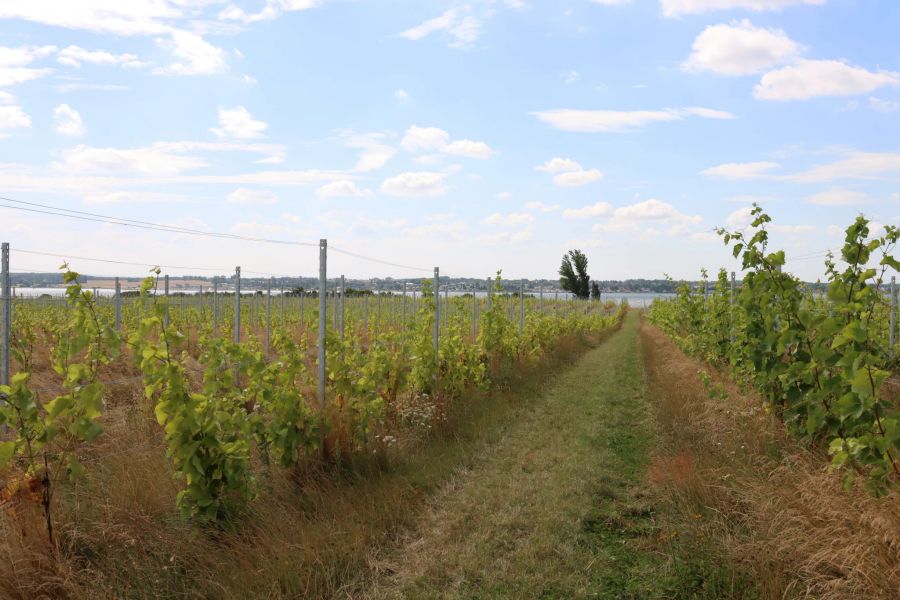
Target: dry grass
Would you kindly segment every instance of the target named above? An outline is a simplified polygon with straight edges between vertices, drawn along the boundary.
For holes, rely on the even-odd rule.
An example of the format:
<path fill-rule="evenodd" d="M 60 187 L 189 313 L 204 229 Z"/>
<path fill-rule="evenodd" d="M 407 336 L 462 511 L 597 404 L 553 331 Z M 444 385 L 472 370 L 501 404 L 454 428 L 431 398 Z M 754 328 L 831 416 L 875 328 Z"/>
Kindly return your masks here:
<path fill-rule="evenodd" d="M 641 331 L 645 363 L 651 395 L 665 442 L 653 460 L 649 480 L 672 498 L 679 512 L 668 525 L 671 534 L 689 537 L 697 547 L 720 553 L 735 573 L 750 576 L 764 598 L 889 599 L 900 598 L 900 495 L 896 490 L 886 498 L 873 498 L 860 488 L 843 492 L 839 475 L 829 472 L 827 457 L 818 449 L 805 449 L 786 433 L 780 423 L 763 413 L 758 397 L 744 393 L 726 379 L 679 351 L 660 331 L 646 324 Z M 706 370 L 727 397 L 711 398 L 700 378 L 700 369 Z"/>
<path fill-rule="evenodd" d="M 570 339 L 562 341 L 543 361 L 525 372 L 516 370 L 505 392 L 474 396 L 454 407 L 441 431 L 413 452 L 385 458 L 359 457 L 348 464 L 323 471 L 311 464 L 290 473 L 277 467 L 257 469 L 258 498 L 241 514 L 217 529 L 201 529 L 181 519 L 174 506 L 178 486 L 165 453 L 163 436 L 136 383 L 113 389 L 103 421 L 106 431 L 82 456 L 87 476 L 75 485 L 61 484 L 54 487 L 54 518 L 59 547 L 57 560 L 50 557 L 40 504 L 17 498 L 0 507 L 0 597 L 14 599 L 53 598 L 262 598 L 333 597 L 366 568 L 372 548 L 415 519 L 425 497 L 458 467 L 474 460 L 484 439 L 496 433 L 511 407 L 541 387 L 549 374 L 570 363 L 587 348 L 583 340 Z M 132 375 L 132 368 L 125 359 L 110 367 L 102 379 Z M 41 368 L 36 379 L 49 385 L 54 379 Z"/>

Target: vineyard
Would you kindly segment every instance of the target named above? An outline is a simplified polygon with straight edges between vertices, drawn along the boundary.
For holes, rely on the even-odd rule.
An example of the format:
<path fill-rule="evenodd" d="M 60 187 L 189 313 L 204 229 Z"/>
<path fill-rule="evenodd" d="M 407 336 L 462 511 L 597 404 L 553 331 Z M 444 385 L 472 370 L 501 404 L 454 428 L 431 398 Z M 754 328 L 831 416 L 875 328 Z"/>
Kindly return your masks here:
<path fill-rule="evenodd" d="M 682 286 L 675 300 L 654 302 L 648 318 L 670 335 L 684 351 L 729 371 L 737 381 L 759 393 L 765 409 L 780 418 L 792 432 L 808 442 L 826 447 L 833 468 L 843 470 L 845 486 L 850 487 L 860 475 L 868 491 L 881 496 L 900 481 L 900 422 L 898 363 L 894 348 L 896 290 L 892 280 L 886 295 L 886 273 L 899 271 L 900 264 L 893 255 L 900 231 L 889 225 L 882 236 L 872 236 L 869 222 L 861 216 L 848 228 L 838 256 L 829 255 L 825 264 L 827 291 L 820 295 L 783 269 L 786 253 L 769 249 L 767 225 L 772 219 L 757 206 L 753 211 L 754 220 L 748 231 L 719 231 L 736 258 L 740 258 L 744 273 L 739 286 L 722 270 L 711 287 L 705 281 L 699 289 Z M 709 393 L 721 393 L 714 385 Z"/>
<path fill-rule="evenodd" d="M 65 267 L 66 303 L 18 299 L 12 307 L 10 383 L 1 387 L 0 421 L 5 430 L 0 446 L 0 467 L 6 474 L 2 503 L 40 505 L 53 553 L 72 542 L 53 537 L 58 503 L 77 503 L 79 482 L 90 468 L 84 460 L 122 406 L 115 405 L 123 390 L 140 389 L 137 410 L 152 414 L 164 434 L 167 455 L 180 490 L 174 500 L 184 517 L 200 526 L 238 518 L 278 468 L 289 474 L 310 465 L 341 464 L 360 456 L 389 457 L 413 451 L 445 422 L 454 407 L 475 393 L 502 387 L 512 373 L 540 362 L 563 340 L 603 332 L 620 323 L 626 306 L 544 299 L 543 295 L 501 294 L 499 271 L 488 296 L 440 297 L 426 279 L 419 294 L 345 296 L 344 292 L 297 295 L 208 294 L 179 299 L 162 292 L 158 268 L 144 280 L 137 298 L 104 300 L 78 284 L 78 274 Z"/>

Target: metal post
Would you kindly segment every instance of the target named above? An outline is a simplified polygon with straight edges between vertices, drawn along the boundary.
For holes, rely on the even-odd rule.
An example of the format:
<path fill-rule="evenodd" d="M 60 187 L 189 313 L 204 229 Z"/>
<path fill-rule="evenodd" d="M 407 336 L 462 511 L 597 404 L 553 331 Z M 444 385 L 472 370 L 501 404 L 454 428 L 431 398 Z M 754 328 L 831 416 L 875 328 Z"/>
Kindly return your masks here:
<path fill-rule="evenodd" d="M 281 286 L 280 307 L 280 323 L 283 328 L 285 324 L 284 306 L 285 300 L 285 292 L 284 285 Z"/>
<path fill-rule="evenodd" d="M 889 348 L 893 354 L 893 351 L 895 340 L 896 306 L 896 276 L 891 276 L 890 293 L 890 315 Z"/>
<path fill-rule="evenodd" d="M 364 331 L 368 332 L 368 301 L 369 293 L 365 293 L 363 303 L 364 303 L 363 312 L 363 327 Z"/>
<path fill-rule="evenodd" d="M 326 376 L 326 351 L 325 342 L 327 311 L 326 303 L 327 283 L 327 273 L 326 269 L 327 255 L 327 239 L 320 239 L 319 272 L 319 292 L 318 337 L 317 343 L 318 357 L 318 381 L 317 396 L 319 404 L 321 422 L 319 426 L 320 438 L 320 447 L 323 459 L 325 456 L 324 435 L 325 425 L 324 421 Z"/>
<path fill-rule="evenodd" d="M 539 311 L 541 316 L 543 316 L 544 312 L 543 290 L 543 289 L 542 285 L 539 289 Z"/>
<path fill-rule="evenodd" d="M 12 311 L 10 280 L 10 250 L 9 243 L 3 242 L 2 247 L 2 254 L 0 270 L 0 283 L 2 306 L 2 333 L 0 341 L 0 385 L 9 385 L 11 323 Z"/>
<path fill-rule="evenodd" d="M 439 365 L 439 340 L 440 318 L 441 311 L 440 306 L 439 279 L 439 267 L 434 267 L 434 288 L 435 310 L 435 318 L 433 340 L 435 359 L 435 381 L 437 381 L 437 369 Z"/>
<path fill-rule="evenodd" d="M 165 303 L 164 326 L 166 329 L 169 325 L 170 316 L 169 305 L 169 276 L 167 273 L 164 277 L 164 287 Z"/>
<path fill-rule="evenodd" d="M 472 321 L 473 339 L 477 339 L 478 331 L 478 308 L 477 291 L 477 287 L 473 289 L 473 306 Z"/>
<path fill-rule="evenodd" d="M 234 343 L 240 343 L 241 330 L 241 269 L 238 265 L 235 272 L 235 314 L 234 337 Z"/>
<path fill-rule="evenodd" d="M 344 304 L 345 300 L 345 276 L 341 274 L 340 283 L 340 338 L 343 342 L 345 334 L 345 308 Z"/>
<path fill-rule="evenodd" d="M 271 306 L 272 278 L 270 278 L 267 289 L 266 300 L 266 320 L 265 343 L 266 356 L 268 356 L 270 352 L 271 332 Z"/>
<path fill-rule="evenodd" d="M 524 280 L 520 284 L 520 290 L 519 294 L 520 304 L 520 325 L 519 330 L 520 336 L 523 335 L 524 330 L 525 310 L 524 287 Z"/>
<path fill-rule="evenodd" d="M 214 282 L 213 289 L 212 308 L 213 306 L 213 336 L 215 336 L 217 331 L 218 319 L 218 282 Z"/>
<path fill-rule="evenodd" d="M 379 292 L 377 298 L 377 303 L 376 326 L 376 332 L 381 322 L 381 308 L 382 294 L 383 293 Z"/>
<path fill-rule="evenodd" d="M 339 326 L 339 312 L 339 305 L 337 295 L 339 290 L 335 289 L 332 293 L 333 307 L 333 330 L 337 330 Z"/>
<path fill-rule="evenodd" d="M 401 316 L 401 329 L 405 330 L 407 322 L 406 313 L 407 315 L 407 282 L 404 282 L 403 285 L 402 301 Z"/>
<path fill-rule="evenodd" d="M 121 288 L 120 281 L 119 277 L 115 277 L 115 327 L 117 331 L 121 331 L 122 327 L 121 293 Z"/>

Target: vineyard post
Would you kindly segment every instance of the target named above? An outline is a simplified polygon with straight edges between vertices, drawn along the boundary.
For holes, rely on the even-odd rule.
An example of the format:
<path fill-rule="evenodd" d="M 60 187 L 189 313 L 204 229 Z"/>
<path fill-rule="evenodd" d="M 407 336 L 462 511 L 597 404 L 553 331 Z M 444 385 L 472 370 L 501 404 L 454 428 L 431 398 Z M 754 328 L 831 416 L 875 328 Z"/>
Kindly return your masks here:
<path fill-rule="evenodd" d="M 363 330 L 368 332 L 368 299 L 369 295 L 367 292 L 364 296 L 363 319 Z"/>
<path fill-rule="evenodd" d="M 301 325 L 303 325 L 304 319 L 304 309 L 305 291 L 301 291 L 300 294 L 300 317 Z"/>
<path fill-rule="evenodd" d="M 338 320 L 339 316 L 338 312 L 339 310 L 339 305 L 337 296 L 338 292 L 336 287 L 332 292 L 333 310 L 333 317 L 332 315 L 333 323 L 333 330 L 337 331 L 339 324 Z"/>
<path fill-rule="evenodd" d="M 115 327 L 117 331 L 121 331 L 122 326 L 122 322 L 121 318 L 122 316 L 121 305 L 121 288 L 120 281 L 119 277 L 115 277 Z"/>
<path fill-rule="evenodd" d="M 2 291 L 0 298 L 2 301 L 2 337 L 2 341 L 0 341 L 0 385 L 9 385 L 10 340 L 11 328 L 11 306 L 10 283 L 10 267 L 9 256 L 10 250 L 9 243 L 5 242 L 2 245 L 2 254 L 0 272 Z"/>
<path fill-rule="evenodd" d="M 440 318 L 440 301 L 439 278 L 439 267 L 434 267 L 434 289 L 435 311 L 435 316 L 433 340 L 435 359 L 435 383 L 437 380 L 437 368 L 439 365 L 439 340 Z"/>
<path fill-rule="evenodd" d="M 164 277 L 164 285 L 165 305 L 164 322 L 164 326 L 167 328 L 169 324 L 169 312 L 169 276 L 167 273 Z"/>
<path fill-rule="evenodd" d="M 266 355 L 268 358 L 270 351 L 271 329 L 271 302 L 272 284 L 273 278 L 270 277 L 267 288 L 266 301 L 266 322 L 265 345 Z"/>
<path fill-rule="evenodd" d="M 280 303 L 280 323 L 283 328 L 285 324 L 284 308 L 285 298 L 285 291 L 283 283 L 281 286 Z"/>
<path fill-rule="evenodd" d="M 896 305 L 896 277 L 892 275 L 890 286 L 890 321 L 889 325 L 890 329 L 889 336 L 889 347 L 893 355 L 893 351 L 895 340 Z"/>
<path fill-rule="evenodd" d="M 450 306 L 449 299 L 449 283 L 448 286 L 444 291 L 444 299 L 445 309 Z M 445 328 L 447 325 L 449 320 L 450 314 L 450 310 L 444 310 L 442 312 Z"/>
<path fill-rule="evenodd" d="M 381 305 L 382 295 L 380 291 L 377 298 L 376 321 L 376 329 L 380 325 L 381 319 Z"/>
<path fill-rule="evenodd" d="M 519 296 L 520 304 L 520 315 L 519 332 L 520 336 L 523 335 L 524 330 L 525 310 L 524 285 L 524 279 L 520 284 Z"/>
<path fill-rule="evenodd" d="M 326 269 L 327 255 L 327 239 L 320 239 L 319 268 L 319 301 L 317 342 L 318 360 L 318 380 L 317 395 L 321 422 L 319 428 L 319 440 L 322 457 L 325 458 L 324 429 L 325 395 L 326 373 L 326 353 L 325 342 L 327 311 L 326 303 L 327 283 L 327 273 Z"/>
<path fill-rule="evenodd" d="M 734 343 L 734 306 L 735 300 L 734 296 L 735 288 L 735 272 L 732 271 L 730 275 L 730 293 L 729 297 L 730 311 L 730 343 L 733 347 Z"/>
<path fill-rule="evenodd" d="M 235 272 L 235 314 L 234 337 L 235 343 L 240 343 L 241 311 L 241 269 L 238 265 Z"/>
<path fill-rule="evenodd" d="M 543 316 L 544 312 L 543 290 L 543 289 L 542 285 L 539 289 L 539 305 L 540 315 Z"/>
<path fill-rule="evenodd" d="M 198 305 L 199 324 L 202 328 L 203 319 L 204 297 L 204 289 L 202 285 L 199 286 Z"/>
<path fill-rule="evenodd" d="M 473 289 L 473 303 L 472 301 L 473 307 L 472 323 L 473 325 L 473 338 L 477 338 L 478 328 L 477 322 L 478 318 L 478 314 L 477 287 L 477 283 Z"/>
<path fill-rule="evenodd" d="M 340 278 L 340 338 L 343 342 L 345 335 L 345 308 L 344 304 L 345 294 L 345 276 L 342 274 Z"/>
<path fill-rule="evenodd" d="M 406 313 L 407 315 L 407 288 L 408 282 L 403 282 L 402 302 L 401 315 L 401 329 L 405 331 L 407 320 Z"/>
<path fill-rule="evenodd" d="M 214 282 L 213 287 L 212 307 L 213 309 L 213 336 L 215 336 L 217 331 L 218 311 L 218 282 Z"/>

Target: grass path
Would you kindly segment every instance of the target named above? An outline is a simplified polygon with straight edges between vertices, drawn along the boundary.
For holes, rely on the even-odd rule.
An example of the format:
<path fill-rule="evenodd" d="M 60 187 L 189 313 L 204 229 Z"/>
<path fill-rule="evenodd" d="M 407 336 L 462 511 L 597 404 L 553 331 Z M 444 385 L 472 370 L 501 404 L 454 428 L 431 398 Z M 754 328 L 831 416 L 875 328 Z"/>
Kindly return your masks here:
<path fill-rule="evenodd" d="M 621 329 L 549 384 L 477 463 L 458 473 L 431 500 L 419 525 L 404 538 L 392 554 L 377 561 L 382 576 L 358 596 L 372 598 L 644 598 L 666 596 L 659 573 L 665 558 L 655 551 L 654 510 L 641 485 L 652 438 L 637 331 L 639 317 L 632 312 Z"/>

